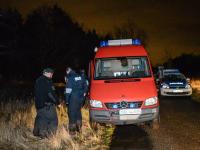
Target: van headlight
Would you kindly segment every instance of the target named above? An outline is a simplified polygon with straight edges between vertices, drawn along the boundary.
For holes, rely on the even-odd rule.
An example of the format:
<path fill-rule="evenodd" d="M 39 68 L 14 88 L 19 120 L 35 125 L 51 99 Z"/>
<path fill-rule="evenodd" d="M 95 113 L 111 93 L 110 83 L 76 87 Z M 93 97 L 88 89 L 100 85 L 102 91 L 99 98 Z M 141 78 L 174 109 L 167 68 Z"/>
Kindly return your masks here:
<path fill-rule="evenodd" d="M 102 108 L 103 106 L 101 101 L 95 100 L 90 100 L 90 106 L 93 107 L 98 108 Z"/>
<path fill-rule="evenodd" d="M 145 100 L 145 106 L 155 105 L 158 101 L 158 98 L 156 97 L 151 97 L 153 98 L 149 98 Z"/>

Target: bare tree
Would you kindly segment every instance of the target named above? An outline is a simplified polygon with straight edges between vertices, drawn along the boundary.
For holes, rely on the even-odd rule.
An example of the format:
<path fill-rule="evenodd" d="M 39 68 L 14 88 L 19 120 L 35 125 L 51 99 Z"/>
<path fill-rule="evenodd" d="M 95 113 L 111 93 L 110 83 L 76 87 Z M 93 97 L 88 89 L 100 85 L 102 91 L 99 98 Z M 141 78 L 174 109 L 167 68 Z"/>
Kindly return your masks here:
<path fill-rule="evenodd" d="M 121 26 L 119 27 L 115 27 L 114 32 L 113 34 L 115 38 L 122 39 L 133 38 L 137 38 L 141 40 L 143 45 L 145 46 L 147 42 L 147 35 L 145 31 L 137 26 L 133 21 L 129 20 Z"/>

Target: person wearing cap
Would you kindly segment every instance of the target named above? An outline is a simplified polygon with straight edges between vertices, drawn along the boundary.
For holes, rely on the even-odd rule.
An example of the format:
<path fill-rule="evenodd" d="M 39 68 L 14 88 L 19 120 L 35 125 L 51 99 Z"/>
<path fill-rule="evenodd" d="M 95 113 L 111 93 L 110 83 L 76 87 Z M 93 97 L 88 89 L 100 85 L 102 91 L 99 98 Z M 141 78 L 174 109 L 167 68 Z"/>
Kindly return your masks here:
<path fill-rule="evenodd" d="M 54 70 L 50 68 L 46 68 L 45 70 L 44 68 L 42 75 L 36 80 L 35 87 L 35 105 L 37 113 L 35 120 L 34 128 L 33 133 L 36 136 L 38 136 L 42 138 L 48 137 L 51 135 L 56 133 L 57 128 L 58 124 L 58 120 L 56 110 L 56 105 L 59 105 L 59 100 L 57 94 L 56 96 L 55 88 L 52 81 Z"/>
<path fill-rule="evenodd" d="M 70 134 L 74 134 L 77 130 L 77 132 L 81 132 L 82 122 L 81 108 L 83 104 L 85 95 L 86 95 L 88 85 L 87 87 L 87 84 L 86 79 L 81 76 L 80 74 L 80 70 L 77 65 L 78 65 L 77 63 L 76 67 L 71 66 L 66 68 L 67 77 L 67 81 L 65 91 L 65 101 L 68 105 L 68 109 L 69 125 L 69 132 Z"/>

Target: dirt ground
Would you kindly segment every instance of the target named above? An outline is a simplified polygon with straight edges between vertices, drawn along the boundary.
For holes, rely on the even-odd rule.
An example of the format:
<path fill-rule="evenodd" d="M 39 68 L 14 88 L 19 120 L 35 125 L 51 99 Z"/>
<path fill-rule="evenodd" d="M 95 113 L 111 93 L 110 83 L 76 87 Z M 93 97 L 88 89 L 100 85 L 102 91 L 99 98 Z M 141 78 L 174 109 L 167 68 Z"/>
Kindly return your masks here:
<path fill-rule="evenodd" d="M 188 98 L 184 98 L 180 97 L 181 98 L 170 98 L 160 99 L 160 112 L 161 118 L 160 129 L 154 130 L 148 127 L 142 127 L 130 125 L 128 126 L 118 126 L 116 127 L 112 136 L 112 141 L 110 147 L 111 150 L 200 150 L 200 104 L 195 102 Z"/>

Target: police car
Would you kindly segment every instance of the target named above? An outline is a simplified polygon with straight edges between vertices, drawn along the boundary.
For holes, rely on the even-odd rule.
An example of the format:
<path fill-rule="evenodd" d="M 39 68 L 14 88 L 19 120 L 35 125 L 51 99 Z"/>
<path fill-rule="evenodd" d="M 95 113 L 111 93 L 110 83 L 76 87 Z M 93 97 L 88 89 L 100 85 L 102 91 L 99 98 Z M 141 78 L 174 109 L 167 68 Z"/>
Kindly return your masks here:
<path fill-rule="evenodd" d="M 192 92 L 192 88 L 189 82 L 189 78 L 188 80 L 179 70 L 175 69 L 165 69 L 167 70 L 163 70 L 163 77 L 160 81 L 160 86 L 159 88 L 161 97 L 162 96 L 191 96 Z"/>

